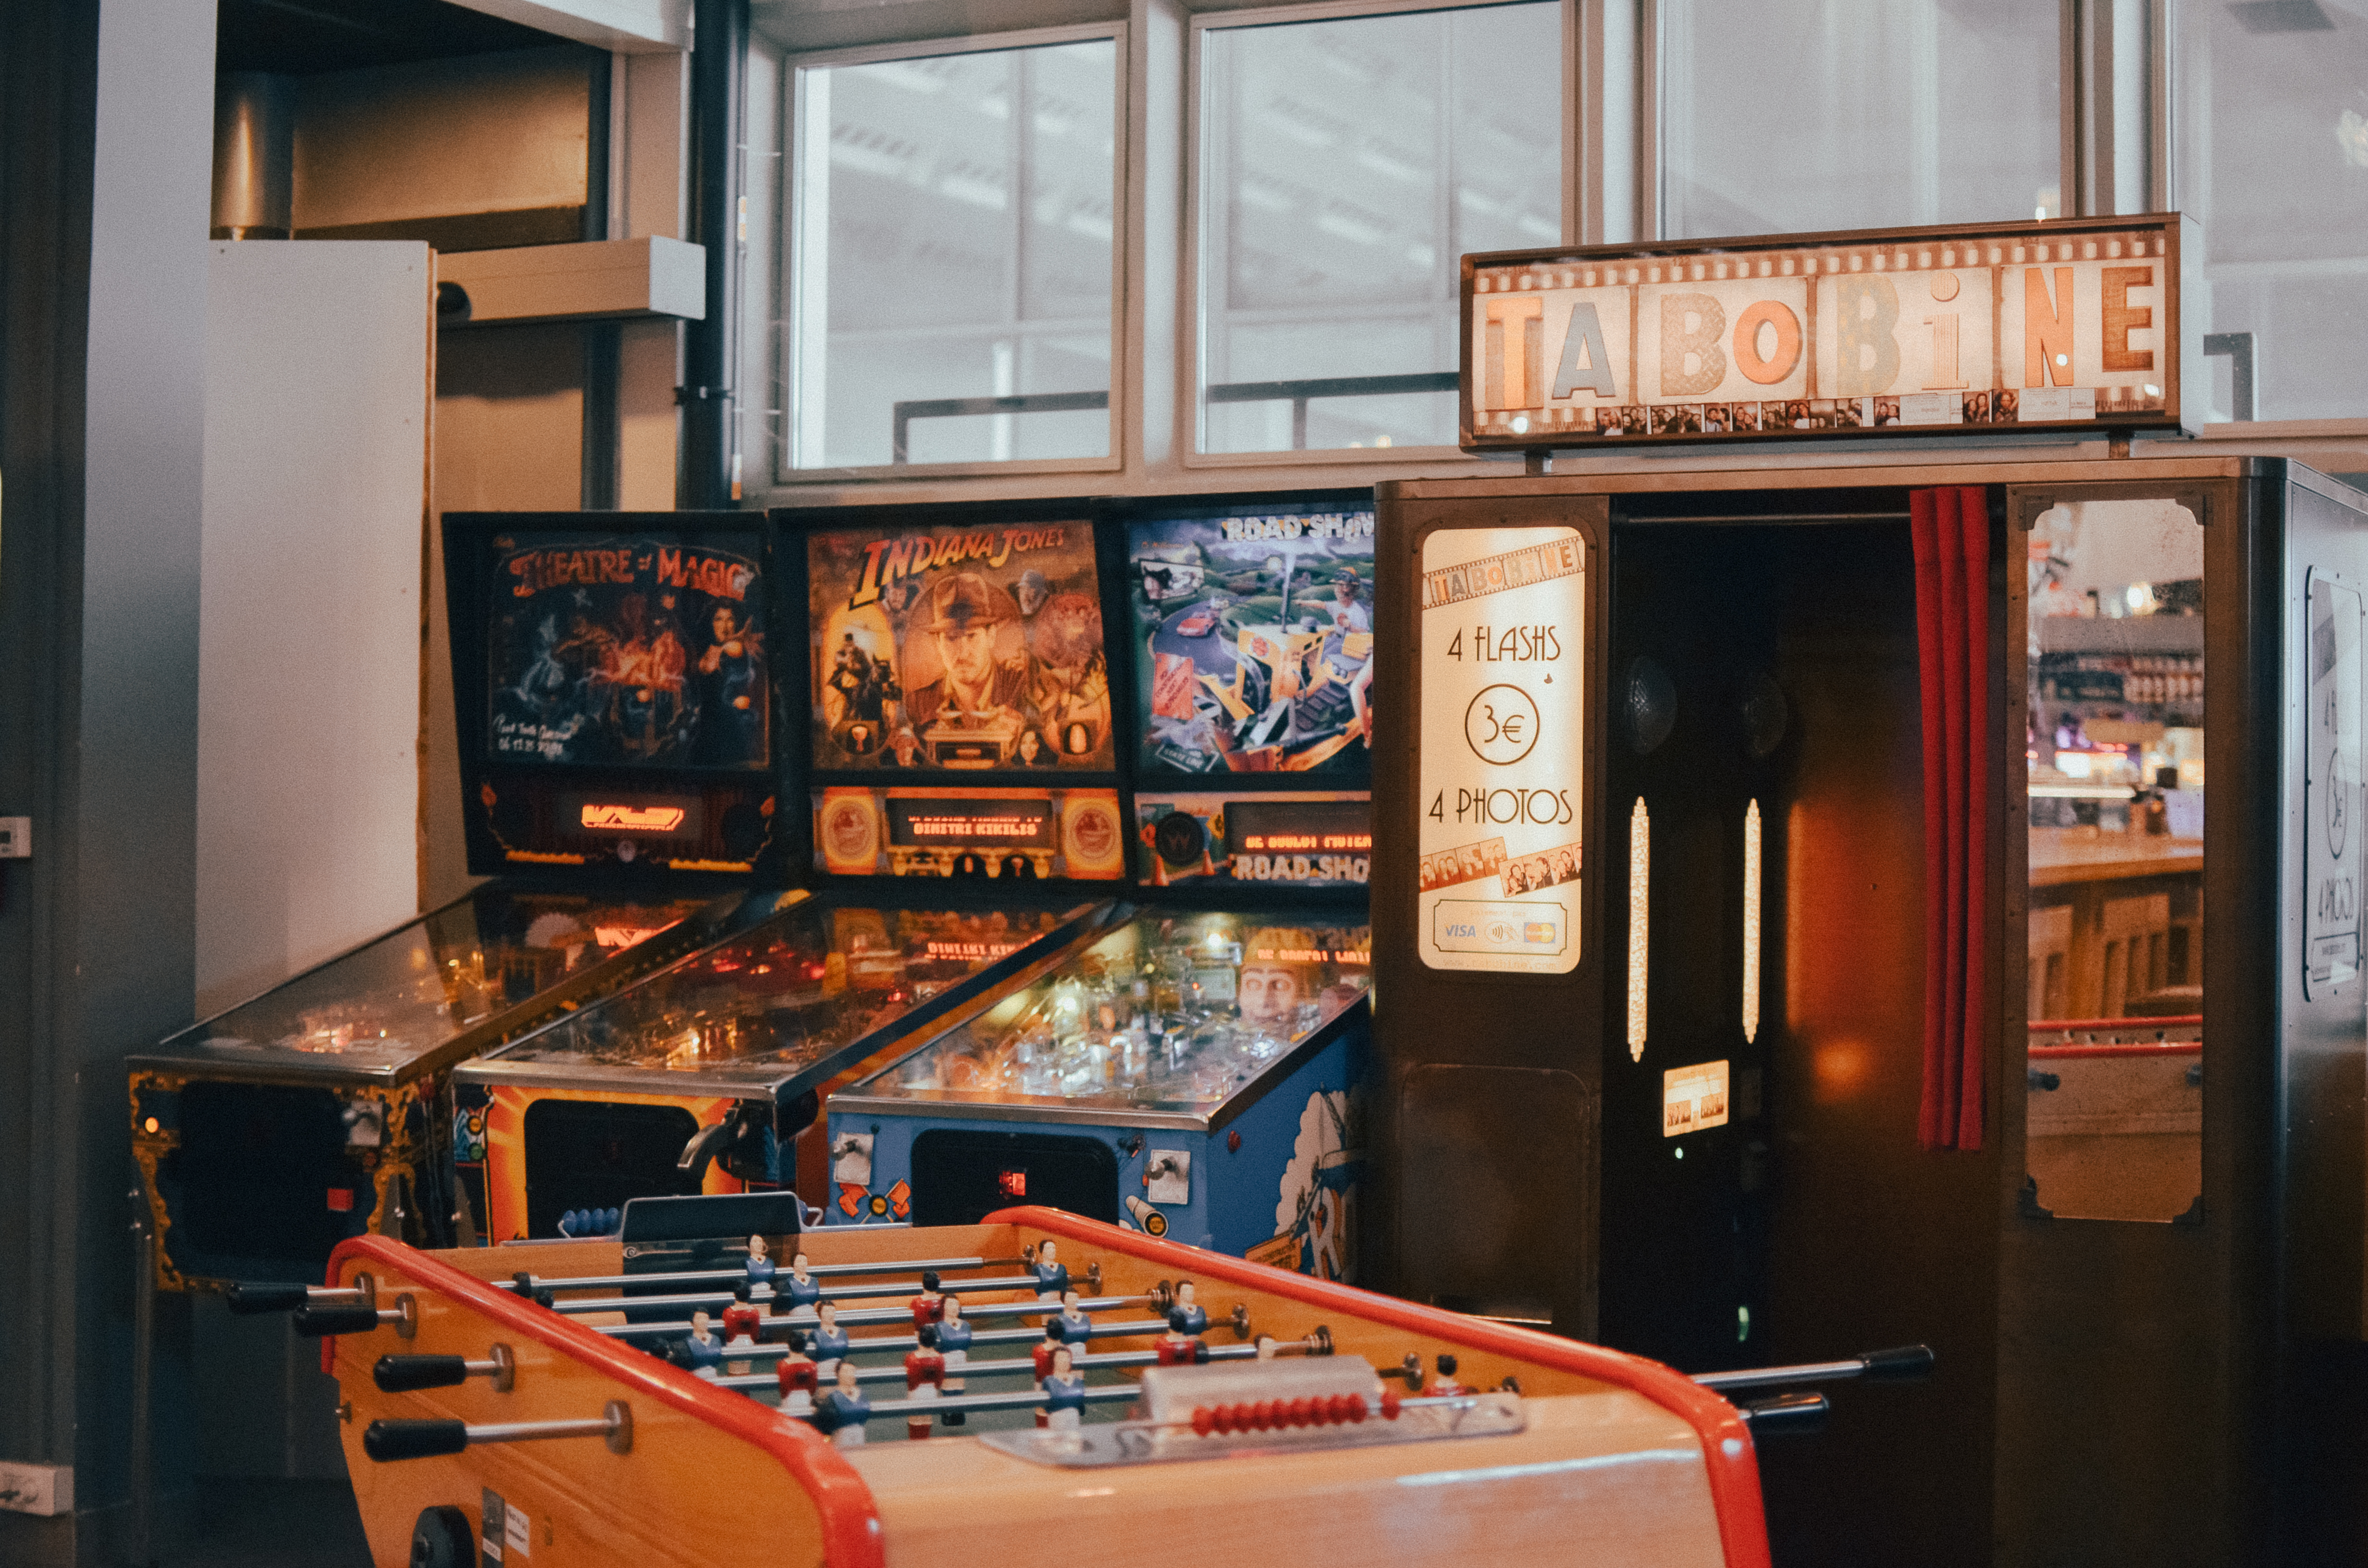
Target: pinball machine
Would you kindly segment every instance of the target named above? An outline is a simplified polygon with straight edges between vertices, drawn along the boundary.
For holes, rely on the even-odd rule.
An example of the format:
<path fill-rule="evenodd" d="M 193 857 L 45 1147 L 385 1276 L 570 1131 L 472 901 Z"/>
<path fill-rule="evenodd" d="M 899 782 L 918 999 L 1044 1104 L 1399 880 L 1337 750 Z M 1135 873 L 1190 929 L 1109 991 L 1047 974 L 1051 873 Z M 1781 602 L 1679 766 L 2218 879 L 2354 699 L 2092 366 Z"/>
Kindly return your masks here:
<path fill-rule="evenodd" d="M 2346 1431 L 2362 1381 L 2363 1007 L 2350 825 L 2360 807 L 2360 632 L 2368 496 L 2292 462 L 2182 449 L 2201 348 L 2179 302 L 2193 236 L 2171 215 L 1467 257 L 1463 385 L 1466 447 L 1537 452 L 1526 475 L 1381 487 L 1381 722 L 1373 956 L 1391 990 L 1379 1019 L 1378 1198 L 1397 1292 L 1704 1368 L 1788 1357 L 1903 1328 L 1940 1353 L 1933 1385 L 1901 1402 L 1841 1410 L 1816 1450 L 1765 1456 L 1771 1540 L 1786 1562 L 2351 1561 L 2367 1483 Z M 1623 461 L 1626 446 L 1715 449 L 1840 443 L 1830 465 Z M 1574 879 L 1534 875 L 1568 845 Z"/>
<path fill-rule="evenodd" d="M 621 514 L 589 522 L 578 515 L 450 519 L 472 870 L 498 880 L 130 1059 L 131 1143 L 150 1210 L 156 1283 L 166 1290 L 216 1289 L 228 1278 L 315 1278 L 338 1241 L 369 1231 L 440 1245 L 471 1236 L 483 1215 L 456 1208 L 448 1087 L 454 1066 L 761 916 L 741 895 L 751 881 L 779 874 L 781 847 L 769 830 L 779 756 L 760 655 L 736 658 L 734 690 L 694 667 L 728 644 L 760 651 L 775 613 L 770 559 L 762 527 L 734 515 Z"/>
<path fill-rule="evenodd" d="M 877 721 L 859 686 L 891 657 L 916 717 L 956 612 L 996 625 L 1014 668 L 1044 670 L 1037 684 L 1107 694 L 1114 784 L 1125 793 L 1124 907 L 1030 984 L 925 1032 L 825 1099 L 832 1164 L 828 1223 L 964 1223 L 1021 1199 L 1336 1278 L 1351 1277 L 1358 1246 L 1371 984 L 1364 887 L 1370 859 L 1372 514 L 1367 492 L 1144 499 L 1099 508 L 1092 672 L 1063 678 L 1059 663 L 1087 612 L 1084 585 L 1029 564 L 1044 534 L 1025 521 L 995 528 L 962 509 L 910 518 L 903 532 L 838 512 L 793 521 L 806 535 L 819 682 L 815 756 L 855 764 L 857 731 Z M 833 880 L 929 873 L 905 824 L 969 819 L 882 771 L 826 779 L 817 769 L 817 867 Z M 995 755 L 1030 745 L 1066 763 L 1066 727 L 1039 702 L 1037 720 Z M 906 764 L 958 755 L 943 722 L 915 731 Z M 899 755 L 894 739 L 872 747 L 884 765 Z"/>

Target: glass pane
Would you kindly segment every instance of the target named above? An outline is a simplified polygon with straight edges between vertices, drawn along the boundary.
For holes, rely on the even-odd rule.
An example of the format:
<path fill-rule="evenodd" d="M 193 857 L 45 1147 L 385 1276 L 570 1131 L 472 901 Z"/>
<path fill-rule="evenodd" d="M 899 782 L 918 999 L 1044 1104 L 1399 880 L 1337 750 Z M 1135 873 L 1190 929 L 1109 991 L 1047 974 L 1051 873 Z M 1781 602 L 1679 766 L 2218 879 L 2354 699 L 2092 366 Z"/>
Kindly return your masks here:
<path fill-rule="evenodd" d="M 1458 258 L 1467 252 L 1555 245 L 1562 239 L 1560 9 L 1549 3 L 1207 31 L 1202 62 L 1201 450 L 1222 452 L 1454 444 Z M 1330 383 L 1282 390 L 1254 384 L 1276 381 Z"/>
<path fill-rule="evenodd" d="M 791 144 L 796 191 L 785 325 L 791 357 L 791 415 L 785 469 L 1087 458 L 1109 454 L 1117 50 L 1111 40 L 801 70 Z M 895 450 L 899 422 L 905 427 L 905 452 Z M 1021 399 L 996 407 L 969 400 Z"/>
<path fill-rule="evenodd" d="M 2059 7 L 2056 0 L 1894 0 L 1883 5 L 1835 5 L 1832 0 L 1667 0 L 1662 8 L 1664 234 L 1682 238 L 2032 218 L 2060 211 Z"/>
<path fill-rule="evenodd" d="M 2204 222 L 2204 287 L 2188 299 L 2213 334 L 2252 334 L 2259 419 L 2354 417 L 2368 410 L 2368 374 L 2344 329 L 2368 309 L 2368 17 L 2336 3 L 2291 0 L 2275 6 L 2182 5 L 2178 45 L 2179 207 Z M 2234 413 L 2229 359 L 2209 358 L 2208 419 L 2227 420 Z"/>
<path fill-rule="evenodd" d="M 2039 1204 L 2060 1216 L 2168 1221 L 2186 1212 L 2201 1194 L 2201 1134 L 2205 1059 L 2203 1029 L 2204 725 L 2203 537 L 2192 513 L 2170 501 L 2113 501 L 2059 505 L 2038 518 L 2031 538 L 2028 759 L 2029 842 L 2027 1168 Z"/>
<path fill-rule="evenodd" d="M 1052 930 L 1064 917 L 1051 909 L 1016 909 L 988 913 L 806 906 L 791 908 L 743 937 L 693 956 L 593 1006 L 589 1006 L 496 1055 L 494 1063 L 562 1063 L 673 1074 L 696 1074 L 719 1081 L 771 1085 L 836 1060 L 843 1050 Z"/>
<path fill-rule="evenodd" d="M 1212 914 L 1139 918 L 1115 931 L 1069 963 L 854 1089 L 853 1093 L 917 1100 L 1209 1113 L 1361 996 L 1371 982 L 1368 928 L 1266 924 L 1275 918 Z"/>
<path fill-rule="evenodd" d="M 305 1062 L 361 1070 L 399 1070 L 508 1008 L 669 928 L 699 909 L 701 901 L 607 902 L 576 895 L 518 892 L 488 886 L 165 1042 L 166 1051 L 195 1050 L 228 1060 L 271 1063 Z"/>

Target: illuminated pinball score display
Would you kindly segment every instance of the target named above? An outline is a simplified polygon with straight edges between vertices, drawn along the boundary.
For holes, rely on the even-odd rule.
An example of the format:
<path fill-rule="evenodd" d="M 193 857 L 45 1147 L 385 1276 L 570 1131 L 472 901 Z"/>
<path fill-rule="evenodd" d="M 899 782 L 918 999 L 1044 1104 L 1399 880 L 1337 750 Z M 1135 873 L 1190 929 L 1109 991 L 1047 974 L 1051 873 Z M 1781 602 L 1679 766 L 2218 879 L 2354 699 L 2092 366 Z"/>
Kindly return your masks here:
<path fill-rule="evenodd" d="M 1593 441 L 1685 442 L 1864 437 L 2019 427 L 2192 430 L 2203 415 L 2184 384 L 2201 361 L 2201 326 L 2182 318 L 2180 283 L 2200 255 L 2192 219 L 2160 215 L 1483 254 L 1463 258 L 1460 444 L 1473 450 L 1576 446 Z"/>

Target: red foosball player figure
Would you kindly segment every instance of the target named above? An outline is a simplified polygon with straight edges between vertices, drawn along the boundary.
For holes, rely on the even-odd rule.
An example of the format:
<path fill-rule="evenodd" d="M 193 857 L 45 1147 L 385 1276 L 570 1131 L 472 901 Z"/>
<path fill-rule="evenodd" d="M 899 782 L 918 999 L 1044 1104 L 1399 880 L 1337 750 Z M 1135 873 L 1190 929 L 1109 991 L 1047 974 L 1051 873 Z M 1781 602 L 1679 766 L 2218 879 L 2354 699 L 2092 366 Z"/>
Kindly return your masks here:
<path fill-rule="evenodd" d="M 734 1302 L 724 1309 L 721 1320 L 724 1342 L 728 1347 L 744 1337 L 753 1344 L 757 1340 L 763 1315 L 751 1300 L 751 1287 L 746 1282 L 734 1286 Z"/>
<path fill-rule="evenodd" d="M 1450 1397 L 1465 1395 L 1474 1392 L 1468 1387 L 1453 1380 L 1458 1369 L 1458 1360 L 1453 1355 L 1442 1354 L 1437 1358 L 1437 1375 L 1423 1391 L 1426 1397 Z"/>
<path fill-rule="evenodd" d="M 1083 1376 L 1073 1369 L 1071 1355 L 1068 1346 L 1063 1345 L 1053 1349 L 1051 1369 L 1039 1384 L 1046 1397 L 1044 1405 L 1048 1426 L 1053 1430 L 1075 1431 L 1081 1426 L 1084 1403 L 1085 1383 Z"/>
<path fill-rule="evenodd" d="M 794 1349 L 780 1360 L 777 1369 L 777 1380 L 781 1396 L 780 1409 L 785 1413 L 794 1415 L 808 1414 L 814 1409 L 814 1395 L 818 1386 L 818 1370 L 814 1362 Z"/>
<path fill-rule="evenodd" d="M 940 1276 L 935 1271 L 925 1271 L 921 1277 L 922 1291 L 911 1299 L 910 1305 L 916 1335 L 925 1328 L 941 1320 L 943 1298 L 940 1292 Z"/>
<path fill-rule="evenodd" d="M 949 1396 L 961 1395 L 966 1389 L 966 1381 L 962 1375 L 974 1331 L 963 1318 L 961 1298 L 950 1294 L 943 1298 L 943 1320 L 935 1326 L 936 1347 L 943 1358 L 945 1370 L 941 1387 Z M 950 1428 L 966 1425 L 966 1412 L 956 1409 L 944 1413 L 940 1424 Z"/>
<path fill-rule="evenodd" d="M 815 1401 L 815 1424 L 840 1449 L 862 1446 L 865 1440 L 865 1424 L 871 1413 L 870 1403 L 860 1391 L 852 1361 L 840 1360 L 834 1388 Z"/>
<path fill-rule="evenodd" d="M 938 1329 L 936 1324 L 924 1324 L 918 1331 L 919 1344 L 903 1359 L 909 1402 L 933 1402 L 939 1394 L 947 1362 L 938 1347 Z M 930 1435 L 932 1416 L 926 1409 L 907 1412 L 908 1439 L 925 1439 Z"/>

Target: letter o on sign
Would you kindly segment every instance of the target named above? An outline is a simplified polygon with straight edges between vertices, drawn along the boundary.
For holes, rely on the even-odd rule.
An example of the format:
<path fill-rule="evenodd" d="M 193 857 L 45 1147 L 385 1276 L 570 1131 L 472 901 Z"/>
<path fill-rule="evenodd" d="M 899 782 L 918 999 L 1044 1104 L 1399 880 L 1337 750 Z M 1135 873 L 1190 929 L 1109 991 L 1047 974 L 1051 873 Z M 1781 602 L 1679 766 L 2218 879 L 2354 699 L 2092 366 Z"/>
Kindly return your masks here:
<path fill-rule="evenodd" d="M 1783 381 L 1798 364 L 1803 347 L 1800 320 L 1788 306 L 1778 301 L 1759 301 L 1745 309 L 1737 319 L 1732 340 L 1734 362 L 1747 379 L 1759 385 L 1770 385 Z M 1759 352 L 1759 331 L 1763 324 L 1776 328 L 1776 352 L 1764 359 Z"/>

